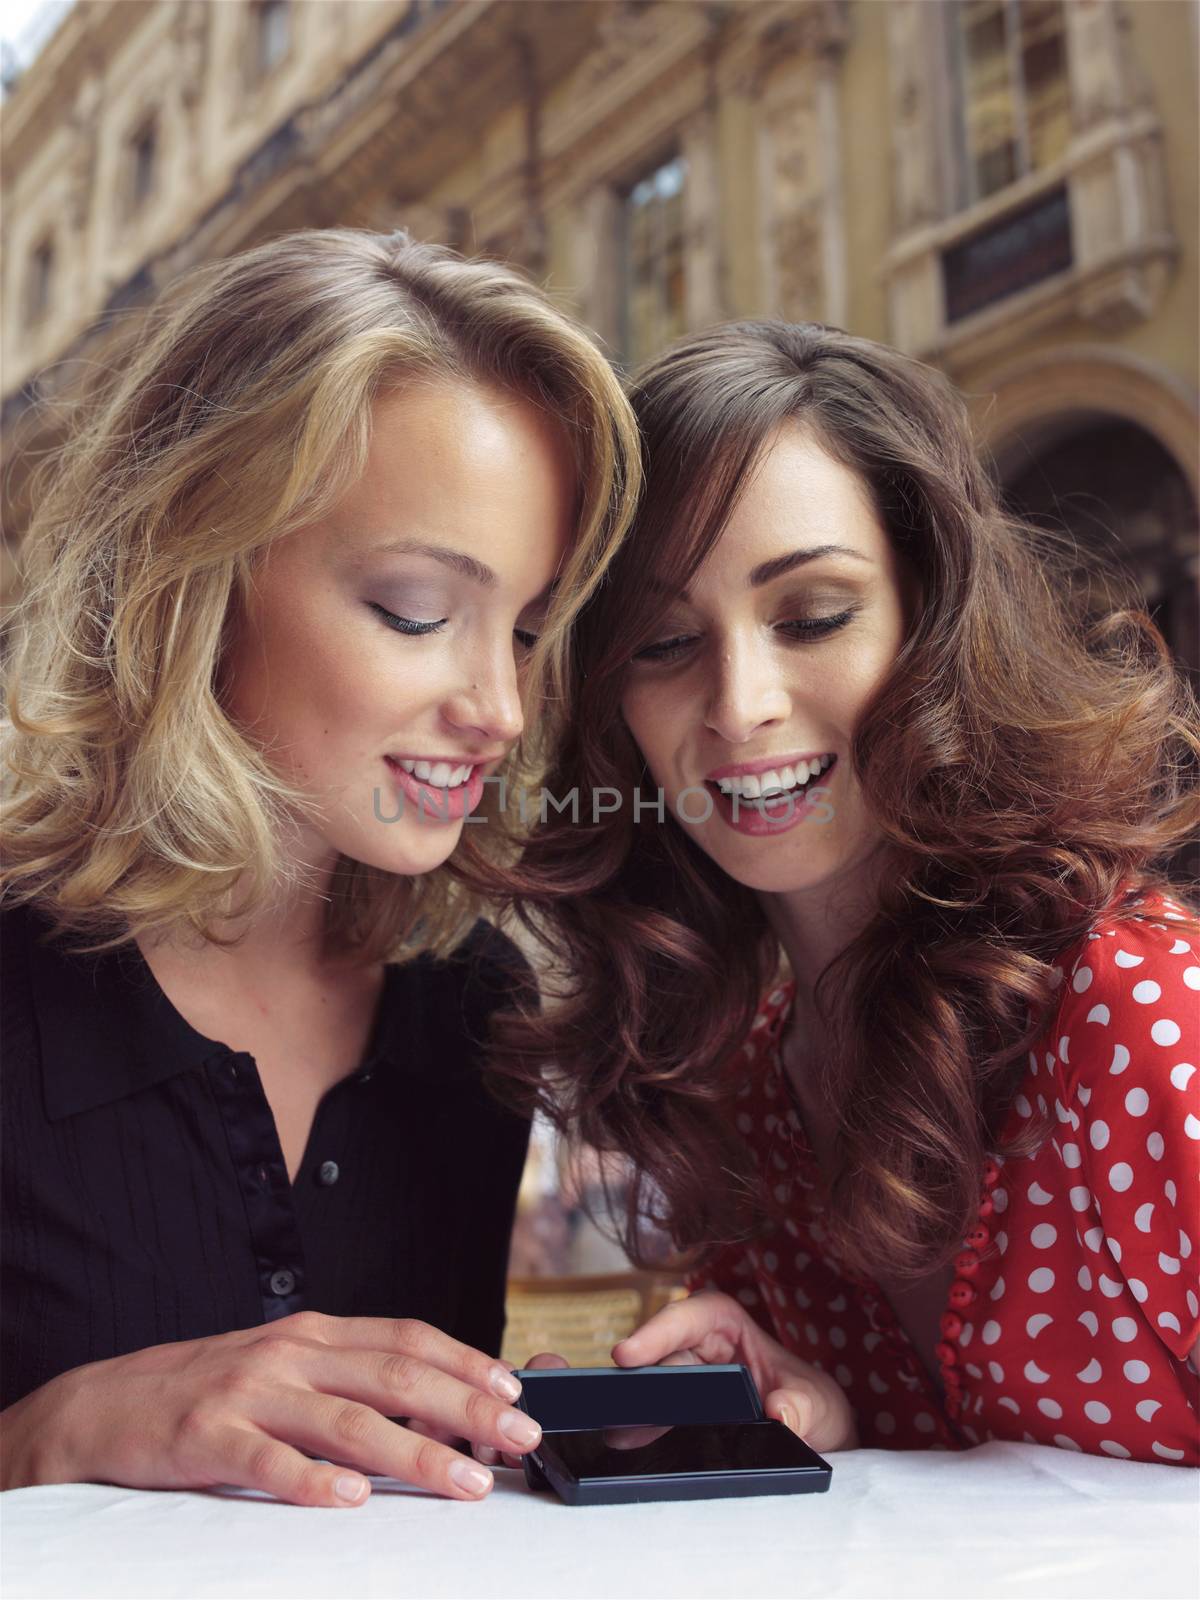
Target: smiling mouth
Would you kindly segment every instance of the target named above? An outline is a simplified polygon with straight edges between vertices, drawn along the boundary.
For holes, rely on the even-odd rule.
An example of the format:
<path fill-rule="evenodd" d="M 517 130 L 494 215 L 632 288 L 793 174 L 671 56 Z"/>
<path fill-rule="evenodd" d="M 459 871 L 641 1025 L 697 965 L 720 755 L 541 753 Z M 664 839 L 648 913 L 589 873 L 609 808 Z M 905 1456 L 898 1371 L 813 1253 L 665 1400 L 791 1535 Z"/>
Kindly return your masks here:
<path fill-rule="evenodd" d="M 827 754 L 816 760 L 754 774 L 705 781 L 707 787 L 731 801 L 736 795 L 739 806 L 754 806 L 761 810 L 765 805 L 789 795 L 798 798 L 817 786 L 836 764 L 837 755 Z"/>
<path fill-rule="evenodd" d="M 451 763 L 444 761 L 434 762 L 387 756 L 386 760 L 420 781 L 436 788 L 453 790 L 467 784 L 477 769 L 478 763 Z"/>

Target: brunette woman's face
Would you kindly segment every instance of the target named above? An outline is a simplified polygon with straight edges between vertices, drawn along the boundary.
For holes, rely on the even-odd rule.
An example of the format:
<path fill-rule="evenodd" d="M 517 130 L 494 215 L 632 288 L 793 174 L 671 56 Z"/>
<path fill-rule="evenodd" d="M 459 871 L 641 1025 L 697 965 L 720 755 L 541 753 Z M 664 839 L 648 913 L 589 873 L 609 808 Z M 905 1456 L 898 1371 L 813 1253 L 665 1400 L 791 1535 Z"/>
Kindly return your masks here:
<path fill-rule="evenodd" d="M 331 865 L 336 854 L 406 876 L 426 872 L 448 859 L 491 774 L 522 732 L 521 667 L 542 623 L 548 592 L 570 538 L 576 489 L 565 438 L 545 413 L 503 391 L 475 384 L 442 382 L 391 394 L 374 405 L 372 442 L 365 472 L 326 516 L 271 548 L 258 572 L 254 603 L 240 620 L 222 669 L 222 700 L 233 719 L 263 748 L 276 771 L 312 798 L 312 808 L 299 820 L 302 854 L 312 864 Z"/>
<path fill-rule="evenodd" d="M 849 762 L 852 739 L 863 708 L 890 669 L 904 637 L 912 593 L 863 479 L 831 457 L 801 425 L 789 422 L 769 442 L 723 533 L 686 593 L 674 596 L 660 626 L 632 663 L 622 701 L 624 719 L 665 797 L 668 815 L 682 822 L 690 837 L 732 877 L 751 889 L 781 893 L 809 889 L 854 872 L 879 841 Z"/>

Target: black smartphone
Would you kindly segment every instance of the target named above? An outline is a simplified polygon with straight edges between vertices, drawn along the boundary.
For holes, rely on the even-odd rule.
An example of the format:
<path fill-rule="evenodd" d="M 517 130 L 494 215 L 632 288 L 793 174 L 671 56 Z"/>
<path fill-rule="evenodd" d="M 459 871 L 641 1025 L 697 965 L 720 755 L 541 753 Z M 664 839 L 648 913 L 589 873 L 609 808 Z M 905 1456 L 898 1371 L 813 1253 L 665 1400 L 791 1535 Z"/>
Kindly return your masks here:
<path fill-rule="evenodd" d="M 765 1418 L 754 1379 L 743 1365 L 696 1365 L 629 1368 L 527 1369 L 516 1372 L 523 1388 L 518 1404 L 540 1423 L 544 1436 L 537 1449 L 523 1455 L 525 1478 L 531 1489 L 553 1489 L 564 1502 L 574 1505 L 824 1491 L 830 1487 L 832 1467 L 781 1424 Z"/>
<path fill-rule="evenodd" d="M 715 1424 L 763 1421 L 764 1417 L 756 1386 L 744 1365 L 698 1365 L 543 1369 L 522 1369 L 514 1374 L 523 1386 L 517 1405 L 533 1416 L 545 1433 L 645 1425 Z"/>
<path fill-rule="evenodd" d="M 532 1469 L 526 1476 L 534 1487 L 550 1487 L 568 1505 L 596 1505 L 651 1501 L 824 1492 L 830 1487 L 832 1467 L 782 1424 L 773 1421 L 715 1424 L 689 1424 L 675 1427 L 592 1430 L 549 1434 L 525 1460 Z"/>

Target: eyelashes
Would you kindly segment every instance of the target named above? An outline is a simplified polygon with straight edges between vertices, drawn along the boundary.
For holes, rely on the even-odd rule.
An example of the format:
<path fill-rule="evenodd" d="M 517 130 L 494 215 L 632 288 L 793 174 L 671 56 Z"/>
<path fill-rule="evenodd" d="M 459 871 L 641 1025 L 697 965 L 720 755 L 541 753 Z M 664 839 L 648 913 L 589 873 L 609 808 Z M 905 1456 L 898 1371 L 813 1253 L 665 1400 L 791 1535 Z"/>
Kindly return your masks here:
<path fill-rule="evenodd" d="M 819 640 L 845 627 L 855 614 L 855 607 L 834 615 L 808 619 L 791 619 L 775 626 L 792 644 Z M 684 635 L 647 646 L 635 653 L 632 659 L 636 662 L 663 664 L 680 659 L 697 641 L 698 635 Z"/>
<path fill-rule="evenodd" d="M 400 633 L 411 636 L 424 636 L 442 631 L 449 619 L 444 618 L 433 621 L 420 621 L 397 615 L 376 602 L 368 602 L 369 606 L 387 626 Z M 514 628 L 514 637 L 524 650 L 531 650 L 538 641 L 538 634 L 528 629 Z"/>
<path fill-rule="evenodd" d="M 444 618 L 429 622 L 424 622 L 399 616 L 374 602 L 368 602 L 371 608 L 388 626 L 401 633 L 418 636 L 441 632 L 449 618 Z"/>
<path fill-rule="evenodd" d="M 851 608 L 829 617 L 810 619 L 792 619 L 779 625 L 779 630 L 790 637 L 798 639 L 821 637 L 845 627 L 855 614 L 855 609 Z"/>

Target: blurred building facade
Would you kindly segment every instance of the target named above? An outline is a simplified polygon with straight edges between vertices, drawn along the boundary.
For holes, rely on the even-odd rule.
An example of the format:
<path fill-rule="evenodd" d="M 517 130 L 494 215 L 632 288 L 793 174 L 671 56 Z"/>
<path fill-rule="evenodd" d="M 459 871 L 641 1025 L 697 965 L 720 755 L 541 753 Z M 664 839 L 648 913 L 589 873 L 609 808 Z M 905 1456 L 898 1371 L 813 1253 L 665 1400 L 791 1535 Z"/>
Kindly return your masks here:
<path fill-rule="evenodd" d="M 1175 650 L 1200 670 L 1197 630 L 1197 6 L 1194 0 L 397 0 L 90 0 L 75 6 L 9 97 L 4 113 L 3 376 L 4 514 L 10 542 L 29 518 L 23 463 L 54 438 L 58 396 L 84 361 L 102 360 L 106 331 L 185 267 L 301 224 L 393 227 L 522 263 L 583 315 L 622 363 L 633 364 L 681 332 L 732 316 L 767 314 L 832 321 L 943 366 L 967 392 L 1012 503 L 1124 551 Z"/>

